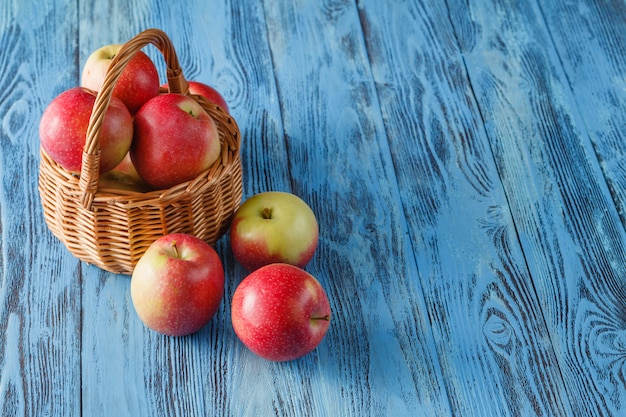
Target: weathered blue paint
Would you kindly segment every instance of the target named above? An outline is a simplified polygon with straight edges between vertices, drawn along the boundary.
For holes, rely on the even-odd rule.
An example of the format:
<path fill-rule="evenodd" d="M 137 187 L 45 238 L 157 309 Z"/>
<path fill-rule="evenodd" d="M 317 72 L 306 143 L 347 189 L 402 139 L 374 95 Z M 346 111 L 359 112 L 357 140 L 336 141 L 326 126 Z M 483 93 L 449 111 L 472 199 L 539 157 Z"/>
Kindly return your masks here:
<path fill-rule="evenodd" d="M 618 416 L 626 411 L 625 361 L 626 240 L 624 208 L 626 204 L 626 8 L 622 1 L 337 0 L 333 1 L 253 2 L 242 0 L 169 2 L 153 1 L 55 2 L 3 2 L 0 6 L 0 325 L 0 413 L 4 416 L 532 416 Z M 216 244 L 227 275 L 224 301 L 214 320 L 196 335 L 172 339 L 147 330 L 135 315 L 129 295 L 129 276 L 114 275 L 77 261 L 45 228 L 37 190 L 40 115 L 51 98 L 78 83 L 86 56 L 101 45 L 125 41 L 147 27 L 160 27 L 173 39 L 186 76 L 215 86 L 223 93 L 241 129 L 245 197 L 270 189 L 294 192 L 312 205 L 320 224 L 320 247 L 307 269 L 326 287 L 334 313 L 329 333 L 317 350 L 291 363 L 270 363 L 253 355 L 237 339 L 230 322 L 230 298 L 246 271 L 233 259 L 227 236 Z M 146 51 L 163 71 L 160 53 L 149 46 Z"/>

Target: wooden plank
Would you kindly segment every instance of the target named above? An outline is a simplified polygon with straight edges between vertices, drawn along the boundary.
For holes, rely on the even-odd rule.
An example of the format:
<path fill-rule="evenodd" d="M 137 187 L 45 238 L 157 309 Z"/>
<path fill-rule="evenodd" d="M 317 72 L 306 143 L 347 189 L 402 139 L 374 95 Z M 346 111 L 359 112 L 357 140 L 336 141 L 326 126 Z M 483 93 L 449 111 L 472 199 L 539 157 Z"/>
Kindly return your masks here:
<path fill-rule="evenodd" d="M 183 338 L 162 337 L 144 328 L 137 317 L 128 294 L 129 278 L 116 276 L 91 268 L 85 270 L 84 293 L 84 329 L 83 407 L 87 415 L 233 415 L 242 416 L 273 415 L 281 407 L 276 391 L 282 377 L 275 366 L 249 354 L 234 335 L 230 321 L 230 297 L 245 271 L 234 262 L 226 237 L 217 246 L 227 277 L 224 301 L 213 322 L 196 335 Z M 261 4 L 244 1 L 223 2 L 165 3 L 116 1 L 112 3 L 87 2 L 80 4 L 85 30 L 81 30 L 81 63 L 95 48 L 108 43 L 123 42 L 145 28 L 156 27 L 163 29 L 173 42 L 186 77 L 212 85 L 222 92 L 241 130 L 245 196 L 271 189 L 289 190 L 290 186 L 283 134 Z M 154 47 L 144 50 L 152 57 L 163 74 L 162 58 Z M 116 15 L 128 15 L 132 24 L 122 19 L 101 19 L 111 13 L 110 6 Z M 295 386 L 303 385 L 300 379 Z M 294 389 L 287 385 L 283 389 Z"/>
<path fill-rule="evenodd" d="M 453 20 L 480 109 L 512 211 L 533 282 L 539 296 L 547 325 L 556 350 L 560 371 L 565 381 L 564 394 L 571 402 L 573 415 L 615 416 L 624 414 L 625 392 L 619 366 L 608 358 L 617 353 L 614 341 L 623 328 L 624 280 L 626 273 L 624 244 L 626 236 L 592 147 L 588 132 L 537 4 L 449 1 Z M 580 28 L 575 23 L 567 27 L 568 36 Z"/>
<path fill-rule="evenodd" d="M 519 242 L 504 190 L 498 174 L 458 43 L 466 40 L 458 39 L 450 22 L 450 15 L 467 13 L 461 6 L 447 8 L 445 3 L 434 1 L 396 3 L 392 8 L 374 0 L 360 3 L 364 31 L 403 203 L 415 254 L 421 285 L 423 289 L 453 415 L 499 416 L 518 415 L 569 415 L 571 411 L 567 398 L 561 398 L 564 386 L 542 313 Z M 490 18 L 486 12 L 479 17 Z"/>
<path fill-rule="evenodd" d="M 371 415 L 416 416 L 450 415 L 450 410 L 419 283 L 404 215 L 398 202 L 400 198 L 362 34 L 357 8 L 352 1 L 316 2 L 297 1 L 289 4 L 266 2 L 265 11 L 282 112 L 293 190 L 310 202 L 320 221 L 321 239 L 319 251 L 309 268 L 328 290 L 334 310 L 334 318 L 325 343 L 317 352 L 317 366 L 306 373 L 309 377 L 308 384 L 316 384 L 318 389 L 279 393 L 287 415 L 326 415 L 359 416 Z M 293 397 L 307 398 L 318 392 L 314 402 L 307 408 L 293 401 Z M 290 384 L 297 387 L 298 378 L 289 377 Z"/>
<path fill-rule="evenodd" d="M 603 2 L 586 2 L 576 5 L 558 1 L 539 5 L 560 59 L 563 63 L 568 84 L 583 122 L 581 127 L 589 136 L 621 218 L 622 224 L 626 225 L 626 122 L 626 39 L 626 8 L 624 2 L 615 1 Z M 603 323 L 594 329 L 585 324 L 585 334 L 580 349 L 587 348 L 592 354 L 583 364 L 589 367 L 599 396 L 615 410 L 624 410 L 626 383 L 623 377 L 623 349 L 618 342 L 625 331 L 623 309 L 625 299 L 622 291 L 617 293 L 613 310 L 590 311 L 587 317 L 595 317 Z M 620 235 L 614 235 L 610 238 L 623 247 L 624 241 Z M 624 281 L 623 274 L 619 279 L 623 289 Z M 599 307 L 604 305 L 603 299 L 598 299 Z"/>
<path fill-rule="evenodd" d="M 626 128 L 626 31 L 626 4 L 622 1 L 615 1 L 573 3 L 561 1 L 539 3 L 551 38 L 554 42 L 559 57 L 563 63 L 567 82 L 573 94 L 586 130 L 593 144 L 623 223 L 626 225 Z"/>
<path fill-rule="evenodd" d="M 73 5 L 40 4 L 36 7 L 3 1 L 0 7 L 0 167 L 2 174 L 0 185 L 0 266 L 2 270 L 0 281 L 0 414 L 4 416 L 31 415 L 80 416 L 80 402 L 74 400 L 80 397 L 80 310 L 81 300 L 79 264 L 52 235 L 45 226 L 37 189 L 39 154 L 39 117 L 50 100 L 77 80 L 75 64 L 77 29 L 74 20 L 66 21 L 66 16 L 77 16 Z"/>
<path fill-rule="evenodd" d="M 83 304 L 81 397 L 82 413 L 89 416 L 106 415 L 116 415 L 120 416 L 148 414 L 163 415 L 162 411 L 152 413 L 151 405 L 156 401 L 146 389 L 144 363 L 148 356 L 143 344 L 143 325 L 137 318 L 129 297 L 129 276 L 111 274 L 92 266 L 83 266 Z M 143 13 L 147 13 L 146 4 L 141 2 L 133 3 L 120 1 L 111 3 L 99 2 L 83 2 L 79 4 L 80 28 L 78 63 L 80 75 L 87 57 L 96 49 L 107 44 L 124 42 L 147 27 Z M 150 56 L 154 55 L 154 50 L 149 50 Z"/>

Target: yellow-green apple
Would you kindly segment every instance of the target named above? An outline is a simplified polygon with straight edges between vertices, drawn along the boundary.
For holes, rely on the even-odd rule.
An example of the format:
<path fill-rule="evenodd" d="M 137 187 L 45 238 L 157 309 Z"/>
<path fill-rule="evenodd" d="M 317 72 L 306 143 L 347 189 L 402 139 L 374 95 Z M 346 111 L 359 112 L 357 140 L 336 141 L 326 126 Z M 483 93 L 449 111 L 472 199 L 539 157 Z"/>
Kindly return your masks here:
<path fill-rule="evenodd" d="M 41 118 L 39 128 L 41 145 L 51 158 L 68 171 L 75 172 L 80 172 L 82 164 L 82 159 L 90 117 L 96 98 L 95 92 L 81 87 L 75 87 L 61 93 L 48 104 Z M 112 98 L 106 111 L 99 139 L 100 153 L 100 173 L 105 173 L 111 170 L 120 163 L 129 150 L 133 137 L 133 124 L 132 117 L 124 104 L 116 98 Z"/>
<path fill-rule="evenodd" d="M 197 237 L 188 234 L 174 233 L 158 238 L 144 253 L 133 270 L 130 287 L 131 297 L 135 309 L 139 317 L 147 327 L 159 333 L 172 336 L 181 336 L 195 333 L 211 321 L 220 305 L 224 291 L 224 273 L 222 264 L 218 255 L 210 245 Z"/>
<path fill-rule="evenodd" d="M 141 178 L 134 167 L 134 166 L 130 157 L 130 152 L 128 152 L 122 161 L 114 168 L 105 174 L 100 176 L 99 181 L 99 188 L 104 189 L 114 189 L 138 192 L 146 192 L 150 190 L 150 187 Z"/>
<path fill-rule="evenodd" d="M 231 317 L 234 330 L 239 339 L 253 352 L 266 359 L 274 361 L 287 361 L 299 358 L 309 353 L 318 346 L 326 334 L 330 324 L 331 310 L 327 295 L 318 280 L 304 270 L 288 264 L 271 264 L 258 269 L 246 277 L 236 288 L 231 303 Z"/>
<path fill-rule="evenodd" d="M 229 108 L 225 100 L 218 90 L 206 84 L 196 81 L 188 81 L 189 93 L 194 94 L 201 95 L 209 101 L 219 106 L 227 113 L 229 113 Z M 167 83 L 160 86 L 163 88 L 168 89 L 168 85 Z"/>
<path fill-rule="evenodd" d="M 252 271 L 262 266 L 274 263 L 287 263 L 303 268 L 313 256 L 318 244 L 319 230 L 316 218 L 310 207 L 299 197 L 291 193 L 275 191 L 269 191 L 254 195 L 246 200 L 239 208 L 235 214 L 230 227 L 230 236 L 231 246 L 234 256 L 243 266 Z"/>
<path fill-rule="evenodd" d="M 122 100 L 132 114 L 136 113 L 145 102 L 159 94 L 159 76 L 156 67 L 150 58 L 142 51 L 138 51 L 127 64 L 116 83 L 112 95 Z M 94 90 L 99 92 L 110 64 L 123 45 L 119 44 L 110 44 L 93 51 L 86 61 L 83 70 L 81 80 L 81 86 Z"/>
<path fill-rule="evenodd" d="M 147 102 L 134 117 L 134 137 L 131 149 L 131 159 L 137 171 L 143 180 L 155 189 L 164 189 L 195 178 L 211 167 L 221 154 L 221 146 L 218 129 L 214 121 L 204 109 L 193 99 L 185 95 L 169 93 L 157 96 Z"/>

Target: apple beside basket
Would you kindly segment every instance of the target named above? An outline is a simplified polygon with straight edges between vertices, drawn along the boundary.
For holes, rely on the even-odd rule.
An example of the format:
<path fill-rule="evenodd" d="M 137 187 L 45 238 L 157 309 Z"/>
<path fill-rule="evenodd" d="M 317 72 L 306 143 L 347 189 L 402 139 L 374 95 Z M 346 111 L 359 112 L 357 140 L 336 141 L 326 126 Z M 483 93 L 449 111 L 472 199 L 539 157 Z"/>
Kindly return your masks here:
<path fill-rule="evenodd" d="M 96 100 L 89 124 L 80 175 L 67 171 L 51 159 L 44 150 L 40 148 L 39 190 L 46 222 L 51 231 L 78 259 L 114 273 L 131 274 L 135 265 L 152 242 L 164 235 L 178 232 L 191 234 L 213 244 L 225 233 L 242 197 L 242 170 L 240 156 L 240 131 L 234 119 L 222 109 L 203 98 L 188 93 L 188 84 L 183 75 L 176 53 L 168 36 L 160 29 L 149 29 L 140 33 L 126 43 L 112 62 Z M 156 46 L 164 57 L 167 68 L 167 76 L 170 92 L 186 94 L 195 99 L 213 118 L 218 127 L 222 148 L 221 158 L 211 168 L 194 179 L 168 189 L 145 192 L 99 190 L 99 134 L 115 83 L 134 54 L 149 44 Z"/>

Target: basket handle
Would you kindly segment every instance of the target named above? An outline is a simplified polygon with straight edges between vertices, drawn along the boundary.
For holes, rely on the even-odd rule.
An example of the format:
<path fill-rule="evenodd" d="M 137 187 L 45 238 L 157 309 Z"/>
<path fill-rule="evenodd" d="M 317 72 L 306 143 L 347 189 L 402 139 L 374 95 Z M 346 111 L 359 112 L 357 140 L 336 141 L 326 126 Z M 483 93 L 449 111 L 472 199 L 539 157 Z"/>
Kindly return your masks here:
<path fill-rule="evenodd" d="M 81 192 L 81 203 L 84 208 L 90 210 L 98 187 L 100 159 L 100 150 L 99 143 L 101 130 L 106 112 L 109 105 L 114 87 L 126 66 L 136 53 L 146 46 L 152 44 L 157 47 L 164 57 L 167 69 L 167 75 L 169 91 L 173 93 L 188 94 L 188 83 L 184 76 L 171 40 L 164 32 L 158 29 L 147 29 L 134 37 L 122 46 L 110 64 L 101 88 L 97 95 L 91 115 L 87 132 L 85 146 L 83 151 L 81 172 L 79 182 L 79 188 Z"/>

